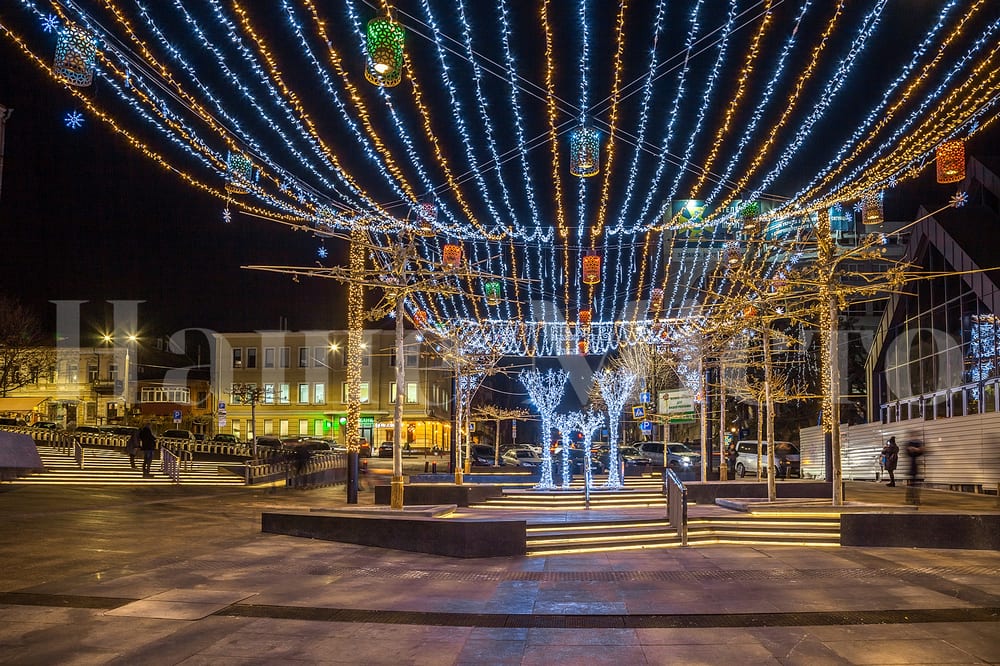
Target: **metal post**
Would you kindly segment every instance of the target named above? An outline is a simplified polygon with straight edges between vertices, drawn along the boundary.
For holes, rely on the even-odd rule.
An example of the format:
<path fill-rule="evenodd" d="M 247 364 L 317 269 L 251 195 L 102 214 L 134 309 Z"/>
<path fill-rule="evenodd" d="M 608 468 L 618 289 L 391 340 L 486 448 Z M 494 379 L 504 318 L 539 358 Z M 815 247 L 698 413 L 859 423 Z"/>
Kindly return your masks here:
<path fill-rule="evenodd" d="M 390 508 L 399 510 L 403 509 L 402 440 L 402 415 L 405 384 L 404 328 L 403 327 L 405 314 L 403 293 L 399 292 L 396 297 L 395 329 L 396 341 L 396 390 L 394 414 L 393 468 L 391 482 L 391 495 Z"/>
<path fill-rule="evenodd" d="M 720 400 L 720 412 L 719 423 L 720 433 L 719 437 L 720 465 L 720 481 L 724 481 L 728 480 L 728 469 L 726 459 L 726 448 L 725 444 L 726 436 L 726 397 L 725 374 L 725 362 L 720 357 L 719 370 Z"/>
<path fill-rule="evenodd" d="M 764 380 L 767 425 L 768 473 L 768 499 L 772 502 L 776 500 L 776 478 L 774 461 L 773 404 L 770 382 L 772 369 L 771 358 L 770 331 L 766 324 L 762 332 L 765 372 L 765 382 Z"/>
<path fill-rule="evenodd" d="M 6 122 L 10 117 L 14 110 L 0 105 L 0 190 L 2 190 L 2 180 L 4 160 L 5 150 L 5 130 Z"/>

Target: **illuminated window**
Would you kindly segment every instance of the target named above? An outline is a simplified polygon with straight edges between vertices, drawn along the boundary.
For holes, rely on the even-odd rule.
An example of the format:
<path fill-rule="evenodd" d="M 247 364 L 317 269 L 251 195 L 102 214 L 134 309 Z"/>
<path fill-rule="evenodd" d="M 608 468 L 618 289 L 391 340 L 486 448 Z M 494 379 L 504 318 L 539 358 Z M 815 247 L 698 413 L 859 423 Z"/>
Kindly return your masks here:
<path fill-rule="evenodd" d="M 303 404 L 309 403 L 309 383 L 299 383 L 298 386 L 298 403 Z"/>
<path fill-rule="evenodd" d="M 308 367 L 309 353 L 309 347 L 300 347 L 298 350 L 298 368 L 304 368 Z"/>
<path fill-rule="evenodd" d="M 408 404 L 417 404 L 418 400 L 418 384 L 415 382 L 407 382 L 405 385 L 405 402 Z M 390 382 L 390 393 L 389 397 L 390 401 L 394 403 L 396 398 L 396 382 Z"/>
<path fill-rule="evenodd" d="M 232 348 L 232 368 L 243 368 L 243 348 Z"/>
<path fill-rule="evenodd" d="M 264 386 L 264 393 L 262 402 L 265 404 L 274 404 L 275 396 L 275 384 L 271 383 L 265 383 Z"/>
<path fill-rule="evenodd" d="M 314 404 L 318 404 L 321 405 L 326 403 L 325 390 L 325 383 L 315 383 L 314 386 Z"/>
<path fill-rule="evenodd" d="M 360 382 L 360 403 L 368 403 L 370 399 L 370 386 L 369 382 Z M 349 384 L 345 381 L 342 385 L 342 403 L 349 403 Z"/>
<path fill-rule="evenodd" d="M 278 400 L 279 404 L 290 404 L 290 385 L 286 383 L 278 384 Z"/>

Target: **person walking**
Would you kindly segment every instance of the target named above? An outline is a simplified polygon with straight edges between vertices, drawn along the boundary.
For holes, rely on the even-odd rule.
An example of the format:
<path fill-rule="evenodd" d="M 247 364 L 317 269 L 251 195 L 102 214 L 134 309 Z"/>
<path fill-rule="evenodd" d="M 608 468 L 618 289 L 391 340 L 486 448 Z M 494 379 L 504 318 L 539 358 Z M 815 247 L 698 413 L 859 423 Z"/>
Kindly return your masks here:
<path fill-rule="evenodd" d="M 920 504 L 920 484 L 918 459 L 924 454 L 925 450 L 922 442 L 913 440 L 906 443 L 905 450 L 909 458 L 909 480 L 907 485 L 906 500 L 908 504 Z"/>
<path fill-rule="evenodd" d="M 883 465 L 889 476 L 890 482 L 886 485 L 890 487 L 895 487 L 894 472 L 898 463 L 899 448 L 895 441 L 895 437 L 891 436 L 882 450 Z"/>
<path fill-rule="evenodd" d="M 141 442 L 138 429 L 137 431 L 132 432 L 127 443 L 126 448 L 130 463 L 132 469 L 136 469 L 136 455 L 141 446 Z"/>
<path fill-rule="evenodd" d="M 139 432 L 140 444 L 143 454 L 142 473 L 143 477 L 152 477 L 151 466 L 154 452 L 156 448 L 156 438 L 151 429 L 149 423 L 145 423 Z"/>

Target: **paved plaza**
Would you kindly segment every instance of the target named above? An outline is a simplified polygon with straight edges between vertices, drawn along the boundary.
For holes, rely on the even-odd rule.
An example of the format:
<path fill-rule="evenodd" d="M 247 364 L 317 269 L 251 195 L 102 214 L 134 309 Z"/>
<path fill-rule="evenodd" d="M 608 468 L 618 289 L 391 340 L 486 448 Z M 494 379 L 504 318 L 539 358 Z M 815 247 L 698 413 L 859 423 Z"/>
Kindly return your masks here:
<path fill-rule="evenodd" d="M 272 663 L 435 664 L 1000 664 L 1000 554 L 993 551 L 725 546 L 557 556 L 464 560 L 260 533 L 261 510 L 343 505 L 344 488 L 253 490 L 246 489 L 17 487 L 0 485 L 0 664 L 268 664 Z M 372 503 L 371 492 L 362 492 L 361 503 Z"/>

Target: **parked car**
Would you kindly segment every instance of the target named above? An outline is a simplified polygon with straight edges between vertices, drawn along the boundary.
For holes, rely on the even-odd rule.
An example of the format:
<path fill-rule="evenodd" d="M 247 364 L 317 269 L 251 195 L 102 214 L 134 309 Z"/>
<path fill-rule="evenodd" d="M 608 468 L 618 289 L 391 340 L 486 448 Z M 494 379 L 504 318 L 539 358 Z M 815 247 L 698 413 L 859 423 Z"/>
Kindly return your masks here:
<path fill-rule="evenodd" d="M 195 437 L 190 430 L 180 429 L 168 429 L 159 434 L 159 438 L 180 439 L 192 441 L 195 441 Z"/>
<path fill-rule="evenodd" d="M 282 447 L 282 442 L 277 436 L 264 435 L 256 438 L 256 444 L 258 448 L 272 449 L 277 450 Z"/>
<path fill-rule="evenodd" d="M 235 445 L 240 443 L 236 436 L 232 434 L 222 433 L 217 433 L 212 437 L 211 441 L 215 443 L 224 444 Z"/>
<path fill-rule="evenodd" d="M 620 460 L 624 462 L 626 473 L 640 474 L 648 471 L 652 464 L 650 458 L 645 456 L 636 448 L 632 446 L 619 446 L 618 451 Z M 602 446 L 598 451 L 598 458 L 602 467 L 606 472 L 610 467 L 610 446 Z"/>
<path fill-rule="evenodd" d="M 14 418 L 4 417 L 0 417 L 0 426 L 16 426 L 20 425 L 19 421 Z"/>
<path fill-rule="evenodd" d="M 800 453 L 797 446 L 787 441 L 775 441 L 774 449 L 775 478 L 797 478 L 801 476 L 800 463 Z M 758 454 L 758 442 L 754 440 L 739 440 L 736 445 L 737 456 L 735 465 L 736 475 L 741 478 L 749 474 L 756 475 Z M 767 476 L 767 442 L 761 442 L 760 447 L 762 475 Z"/>
<path fill-rule="evenodd" d="M 86 435 L 97 435 L 106 434 L 100 427 L 94 426 L 83 425 L 81 426 L 77 426 L 74 431 L 75 434 Z"/>
<path fill-rule="evenodd" d="M 651 442 L 639 442 L 634 444 L 641 454 L 650 459 L 651 465 L 669 467 L 675 470 L 685 470 L 695 468 L 701 464 L 701 455 L 683 443 L 675 442 Z"/>
<path fill-rule="evenodd" d="M 525 448 L 515 448 L 507 451 L 501 458 L 501 464 L 515 466 L 519 467 L 536 468 L 542 464 L 542 460 L 533 450 Z"/>
<path fill-rule="evenodd" d="M 390 441 L 385 441 L 380 444 L 378 454 L 378 458 L 393 458 L 394 443 Z"/>
<path fill-rule="evenodd" d="M 139 428 L 134 426 L 123 426 L 120 425 L 111 427 L 111 432 L 116 435 L 118 435 L 130 437 L 134 434 L 138 433 Z"/>
<path fill-rule="evenodd" d="M 582 449 L 569 449 L 570 473 L 574 475 L 584 474 L 586 456 Z M 561 474 L 563 450 L 560 448 L 558 452 L 553 455 L 553 468 L 557 474 Z M 592 474 L 599 474 L 603 472 L 604 468 L 597 456 L 592 455 L 590 467 Z"/>
<path fill-rule="evenodd" d="M 494 450 L 492 446 L 478 444 L 472 446 L 470 452 L 470 457 L 471 465 L 476 466 L 494 466 Z M 503 464 L 502 459 L 500 464 Z"/>
<path fill-rule="evenodd" d="M 50 421 L 39 421 L 31 425 L 33 427 L 40 428 L 50 430 L 60 430 L 59 426 L 56 422 Z"/>

